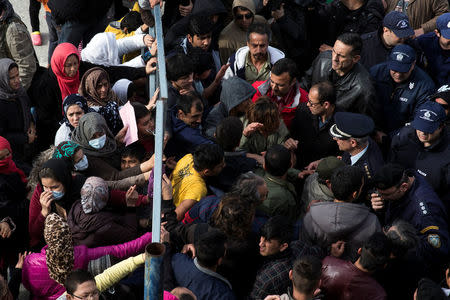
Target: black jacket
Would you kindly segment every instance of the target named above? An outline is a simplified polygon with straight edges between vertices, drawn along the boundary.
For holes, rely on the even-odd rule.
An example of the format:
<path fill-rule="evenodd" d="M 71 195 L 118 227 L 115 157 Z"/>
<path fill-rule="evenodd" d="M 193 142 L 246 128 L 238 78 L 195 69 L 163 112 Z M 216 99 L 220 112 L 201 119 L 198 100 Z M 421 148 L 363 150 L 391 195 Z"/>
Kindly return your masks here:
<path fill-rule="evenodd" d="M 297 168 L 302 169 L 311 162 L 327 156 L 336 156 L 339 151 L 337 144 L 329 134 L 329 129 L 334 123 L 334 114 L 326 124 L 319 129 L 319 117 L 312 115 L 308 107 L 303 103 L 297 108 L 295 116 L 292 122 L 291 133 L 292 138 L 299 141 L 296 153 L 297 157 Z"/>
<path fill-rule="evenodd" d="M 332 82 L 335 87 L 337 100 L 335 105 L 344 111 L 366 114 L 374 118 L 376 110 L 374 98 L 375 92 L 368 71 L 359 63 L 355 64 L 352 70 L 342 77 L 338 76 L 332 68 L 332 55 L 331 51 L 324 51 L 317 56 L 312 65 L 300 82 L 301 87 L 306 90 L 309 90 L 311 86 L 319 82 L 327 80 Z"/>
<path fill-rule="evenodd" d="M 391 49 L 387 48 L 383 43 L 381 39 L 382 27 L 381 26 L 380 30 L 368 33 L 361 35 L 362 43 L 363 41 L 362 47 L 360 63 L 368 70 L 373 66 L 382 63 L 386 61 L 390 53 Z"/>
<path fill-rule="evenodd" d="M 324 42 L 329 45 L 333 45 L 336 39 L 340 34 L 349 32 L 361 34 L 371 32 L 376 30 L 381 26 L 384 15 L 384 10 L 382 2 L 379 0 L 367 0 L 362 7 L 356 10 L 350 10 L 339 0 L 335 0 L 324 7 L 319 13 L 320 18 L 325 27 L 324 38 L 325 38 Z"/>
<path fill-rule="evenodd" d="M 93 1 L 85 0 L 49 0 L 48 5 L 51 10 L 52 18 L 55 20 L 56 24 L 63 24 L 68 21 L 86 21 L 101 20 L 105 15 L 111 6 L 113 1 L 111 0 L 97 0 Z"/>

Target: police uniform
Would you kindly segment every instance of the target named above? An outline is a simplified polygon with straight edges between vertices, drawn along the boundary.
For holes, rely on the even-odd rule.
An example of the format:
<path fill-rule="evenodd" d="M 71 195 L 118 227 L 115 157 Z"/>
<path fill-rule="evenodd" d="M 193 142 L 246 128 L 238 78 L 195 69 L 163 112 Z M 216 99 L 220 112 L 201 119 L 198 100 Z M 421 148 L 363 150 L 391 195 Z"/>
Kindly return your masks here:
<path fill-rule="evenodd" d="M 385 225 L 392 225 L 394 221 L 400 219 L 411 223 L 419 232 L 420 241 L 417 247 L 417 253 L 420 258 L 424 260 L 425 264 L 435 271 L 445 263 L 447 262 L 449 251 L 449 236 L 446 211 L 442 202 L 432 188 L 424 178 L 411 170 L 411 174 L 415 179 L 410 188 L 401 199 L 386 201 Z M 396 185 L 398 183 L 393 183 L 383 187 L 378 182 L 379 178 L 383 176 L 390 176 L 397 171 L 389 169 L 390 164 L 382 169 L 383 175 L 377 174 L 374 179 L 378 188 L 386 189 Z M 397 165 L 402 170 L 404 168 Z"/>
<path fill-rule="evenodd" d="M 339 112 L 335 114 L 335 124 L 331 127 L 329 131 L 332 136 L 339 139 L 360 138 L 368 136 L 374 129 L 374 122 L 370 117 L 360 114 L 345 112 Z M 364 173 L 366 182 L 365 186 L 365 190 L 372 188 L 372 177 L 384 164 L 384 162 L 381 151 L 376 143 L 369 137 L 367 149 L 363 155 L 357 159 L 357 161 L 352 164 L 351 156 L 348 152 L 344 152 L 342 156 L 342 161 L 349 165 L 354 165 L 361 167 Z"/>

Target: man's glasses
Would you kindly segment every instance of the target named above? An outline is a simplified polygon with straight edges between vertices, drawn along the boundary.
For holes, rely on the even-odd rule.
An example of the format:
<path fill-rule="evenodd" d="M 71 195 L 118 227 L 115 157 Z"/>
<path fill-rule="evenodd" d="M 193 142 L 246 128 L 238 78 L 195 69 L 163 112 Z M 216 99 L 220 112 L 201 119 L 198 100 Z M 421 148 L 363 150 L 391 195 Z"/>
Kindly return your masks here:
<path fill-rule="evenodd" d="M 78 299 L 83 300 L 94 299 L 98 299 L 100 294 L 100 293 L 98 290 L 88 295 L 84 296 L 83 297 L 72 294 L 72 296 L 73 296 Z"/>
<path fill-rule="evenodd" d="M 309 99 L 308 98 L 308 103 L 309 103 L 311 107 L 313 107 L 317 105 L 321 105 L 323 103 L 320 102 L 314 103 Z"/>
<path fill-rule="evenodd" d="M 248 13 L 243 15 L 240 14 L 235 16 L 235 17 L 237 20 L 241 20 L 245 18 L 246 19 L 250 19 L 254 16 L 253 15 L 252 13 Z"/>

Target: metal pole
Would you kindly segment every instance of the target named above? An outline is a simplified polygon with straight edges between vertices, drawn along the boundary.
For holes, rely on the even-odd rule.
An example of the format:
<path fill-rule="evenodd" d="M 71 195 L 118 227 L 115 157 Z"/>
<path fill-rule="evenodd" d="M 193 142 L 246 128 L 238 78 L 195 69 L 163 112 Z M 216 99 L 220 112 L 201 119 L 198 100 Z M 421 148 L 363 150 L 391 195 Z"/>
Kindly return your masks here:
<path fill-rule="evenodd" d="M 163 299 L 162 276 L 163 271 L 161 268 L 163 262 L 163 258 L 165 251 L 165 245 L 161 243 L 152 243 L 146 246 L 145 258 L 144 293 L 144 300 L 154 300 Z"/>

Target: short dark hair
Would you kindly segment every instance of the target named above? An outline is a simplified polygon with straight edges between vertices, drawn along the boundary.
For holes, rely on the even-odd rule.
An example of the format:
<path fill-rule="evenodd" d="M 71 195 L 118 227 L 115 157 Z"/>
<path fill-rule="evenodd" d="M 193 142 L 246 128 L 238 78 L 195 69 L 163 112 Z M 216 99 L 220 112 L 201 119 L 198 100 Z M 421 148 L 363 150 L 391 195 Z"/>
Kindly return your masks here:
<path fill-rule="evenodd" d="M 216 140 L 218 144 L 222 147 L 224 151 L 232 151 L 239 145 L 242 135 L 243 128 L 243 124 L 238 117 L 227 117 L 220 122 L 216 128 Z"/>
<path fill-rule="evenodd" d="M 227 238 L 225 234 L 219 230 L 211 227 L 208 231 L 200 235 L 200 237 L 194 242 L 194 246 L 196 251 L 196 257 L 200 265 L 204 267 L 213 267 L 217 265 L 219 259 L 225 255 L 225 245 Z"/>
<path fill-rule="evenodd" d="M 137 159 L 141 162 L 144 161 L 146 153 L 144 146 L 138 142 L 133 142 L 135 143 L 130 144 L 123 149 L 121 153 L 121 156 L 122 158 L 127 157 L 133 157 Z"/>
<path fill-rule="evenodd" d="M 261 236 L 268 240 L 276 240 L 280 242 L 280 244 L 286 243 L 290 243 L 292 239 L 293 233 L 293 226 L 286 217 L 282 216 L 273 216 L 261 227 L 260 232 Z"/>
<path fill-rule="evenodd" d="M 390 241 L 392 245 L 392 253 L 396 258 L 400 258 L 404 256 L 409 250 L 415 248 L 419 241 L 418 233 L 414 226 L 407 222 L 402 220 L 396 220 L 389 229 L 389 231 L 385 234 Z"/>
<path fill-rule="evenodd" d="M 194 68 L 193 70 L 194 74 L 195 74 L 199 75 L 208 70 L 210 70 L 214 68 L 214 60 L 212 56 L 211 52 L 202 50 L 202 49 L 194 47 L 193 47 L 188 50 L 188 54 L 187 54 L 192 60 Z"/>
<path fill-rule="evenodd" d="M 143 104 L 139 102 L 131 102 L 131 104 L 134 110 L 136 122 L 141 119 L 151 114 L 151 113 L 144 104 Z"/>
<path fill-rule="evenodd" d="M 199 172 L 208 169 L 212 170 L 215 167 L 223 162 L 224 158 L 224 153 L 221 147 L 215 144 L 200 144 L 193 153 L 194 169 Z"/>
<path fill-rule="evenodd" d="M 313 85 L 310 89 L 316 89 L 319 97 L 320 103 L 328 102 L 331 104 L 335 105 L 336 101 L 336 95 L 334 86 L 331 82 L 327 81 L 323 81 Z"/>
<path fill-rule="evenodd" d="M 198 15 L 192 15 L 190 18 L 188 26 L 188 33 L 192 38 L 194 35 L 201 36 L 199 35 L 204 35 L 212 32 L 214 25 L 210 19 L 204 16 Z"/>
<path fill-rule="evenodd" d="M 293 285 L 295 289 L 302 293 L 308 294 L 312 294 L 317 287 L 321 276 L 322 270 L 322 264 L 321 260 L 316 257 L 312 256 L 304 256 L 294 261 L 292 272 L 292 279 Z"/>
<path fill-rule="evenodd" d="M 283 176 L 288 170 L 291 166 L 291 153 L 286 147 L 277 144 L 272 146 L 268 149 L 264 158 L 266 171 L 271 175 L 276 176 Z"/>
<path fill-rule="evenodd" d="M 193 62 L 189 57 L 182 53 L 179 53 L 174 55 L 167 58 L 166 61 L 166 72 L 167 80 L 172 81 L 176 81 L 182 77 L 187 76 L 193 73 L 194 69 Z"/>
<path fill-rule="evenodd" d="M 154 22 L 154 17 L 151 11 L 152 10 L 146 10 L 141 8 L 140 10 L 141 18 L 143 23 L 150 27 L 154 27 L 155 21 Z"/>
<path fill-rule="evenodd" d="M 356 55 L 360 55 L 362 48 L 362 40 L 359 34 L 355 33 L 343 33 L 337 37 L 337 41 L 338 40 L 346 45 L 353 47 L 351 53 L 354 57 Z"/>
<path fill-rule="evenodd" d="M 298 69 L 296 64 L 292 59 L 288 58 L 283 58 L 274 63 L 271 70 L 272 74 L 279 76 L 284 73 L 287 72 L 292 80 L 298 76 Z"/>
<path fill-rule="evenodd" d="M 358 191 L 363 183 L 363 179 L 364 175 L 362 170 L 356 166 L 343 166 L 334 171 L 333 175 L 331 177 L 331 189 L 336 199 L 343 201 L 348 201 L 350 198 L 353 192 Z"/>
<path fill-rule="evenodd" d="M 251 40 L 250 39 L 250 35 L 251 33 L 255 33 L 263 35 L 267 35 L 269 43 L 271 40 L 272 34 L 269 26 L 263 23 L 254 23 L 250 25 L 247 31 L 247 41 Z"/>
<path fill-rule="evenodd" d="M 17 63 L 13 62 L 9 65 L 8 71 L 10 71 L 14 68 L 18 68 L 18 67 Z"/>
<path fill-rule="evenodd" d="M 380 269 L 384 268 L 388 261 L 390 257 L 391 251 L 391 244 L 388 238 L 382 233 L 377 232 L 373 234 L 363 245 L 360 258 L 360 263 L 363 268 L 370 272 L 373 272 Z"/>
<path fill-rule="evenodd" d="M 245 11 L 251 12 L 248 8 L 241 6 L 235 6 L 232 11 L 234 16 L 235 15 L 236 15 L 238 9 Z M 252 14 L 253 16 L 253 13 Z"/>
<path fill-rule="evenodd" d="M 128 29 L 128 32 L 132 32 L 136 30 L 137 28 L 143 24 L 142 18 L 140 13 L 136 11 L 129 11 L 123 18 L 120 22 L 120 29 L 122 30 L 126 28 Z"/>
<path fill-rule="evenodd" d="M 177 100 L 176 105 L 177 111 L 180 110 L 184 113 L 186 114 L 191 112 L 191 108 L 195 105 L 196 110 L 201 111 L 203 110 L 203 103 L 198 94 L 194 92 L 191 92 L 180 96 Z"/>
<path fill-rule="evenodd" d="M 78 286 L 79 285 L 85 282 L 92 281 L 96 282 L 95 281 L 95 279 L 93 275 L 89 272 L 85 270 L 81 269 L 78 269 L 73 271 L 67 276 L 65 281 L 64 286 L 68 294 L 73 295 L 73 294 L 76 290 Z"/>

